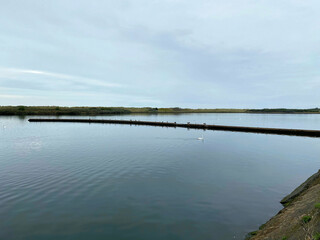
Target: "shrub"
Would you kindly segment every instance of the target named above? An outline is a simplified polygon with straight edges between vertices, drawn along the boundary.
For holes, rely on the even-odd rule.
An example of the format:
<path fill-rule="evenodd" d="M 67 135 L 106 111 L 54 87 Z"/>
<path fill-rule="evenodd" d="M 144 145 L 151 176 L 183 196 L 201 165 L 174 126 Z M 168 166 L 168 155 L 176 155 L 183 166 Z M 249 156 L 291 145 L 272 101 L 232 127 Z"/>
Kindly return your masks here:
<path fill-rule="evenodd" d="M 25 106 L 18 106 L 18 110 L 20 111 L 24 111 L 25 110 Z"/>
<path fill-rule="evenodd" d="M 307 223 L 311 221 L 312 217 L 308 215 L 302 217 L 302 221 L 303 223 Z"/>

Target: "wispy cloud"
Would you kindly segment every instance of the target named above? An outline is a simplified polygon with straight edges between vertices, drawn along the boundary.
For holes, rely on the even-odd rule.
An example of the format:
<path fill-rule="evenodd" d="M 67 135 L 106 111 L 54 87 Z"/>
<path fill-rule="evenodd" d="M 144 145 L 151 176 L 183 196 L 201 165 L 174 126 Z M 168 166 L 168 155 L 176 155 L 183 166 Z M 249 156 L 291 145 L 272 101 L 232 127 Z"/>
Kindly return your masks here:
<path fill-rule="evenodd" d="M 162 103 L 161 101 L 142 93 L 134 93 L 132 90 L 128 92 L 125 84 L 119 84 L 91 78 L 82 77 L 66 74 L 57 73 L 39 70 L 30 69 L 10 68 L 0 67 L 0 99 L 4 100 L 0 104 L 2 105 L 11 100 L 14 105 L 22 104 L 39 105 L 45 104 L 52 105 L 68 105 L 72 106 L 87 105 L 100 105 L 117 106 L 124 105 L 129 106 L 142 105 L 146 104 L 148 106 Z"/>
<path fill-rule="evenodd" d="M 11 99 L 24 98 L 26 97 L 21 95 L 16 95 L 4 94 L 0 94 L 0 98 L 4 98 L 8 99 L 13 98 Z"/>
<path fill-rule="evenodd" d="M 68 81 L 74 83 L 89 85 L 92 85 L 100 87 L 106 87 L 110 88 L 119 87 L 124 87 L 124 85 L 122 84 L 114 83 L 96 79 L 76 76 L 66 74 L 56 73 L 44 71 L 29 69 L 6 68 L 0 67 L 0 68 L 0 80 L 6 78 L 23 80 L 23 77 L 26 77 L 27 75 L 35 77 L 41 77 L 42 82 L 43 81 L 50 80 Z"/>

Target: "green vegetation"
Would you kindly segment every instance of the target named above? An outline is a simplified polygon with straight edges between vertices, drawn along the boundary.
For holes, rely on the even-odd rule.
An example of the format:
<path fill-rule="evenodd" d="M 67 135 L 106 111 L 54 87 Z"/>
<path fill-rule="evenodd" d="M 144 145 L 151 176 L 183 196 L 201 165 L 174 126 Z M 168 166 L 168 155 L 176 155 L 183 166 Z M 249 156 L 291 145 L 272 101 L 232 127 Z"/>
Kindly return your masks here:
<path fill-rule="evenodd" d="M 255 231 L 248 233 L 245 239 L 246 240 L 250 240 L 252 237 L 257 235 L 258 231 Z"/>
<path fill-rule="evenodd" d="M 143 114 L 168 114 L 191 113 L 311 113 L 320 114 L 320 108 L 308 109 L 194 109 L 174 107 L 172 108 L 152 108 L 148 107 L 142 108 L 109 107 L 72 107 L 50 106 L 0 106 L 0 115 L 93 115 L 124 114 L 140 113 Z"/>
<path fill-rule="evenodd" d="M 316 209 L 320 209 L 320 203 L 316 203 L 315 206 Z"/>
<path fill-rule="evenodd" d="M 284 238 L 283 236 L 281 240 L 287 240 L 289 238 L 285 236 Z"/>
<path fill-rule="evenodd" d="M 316 240 L 320 240 L 320 233 L 317 233 L 313 235 L 313 239 Z"/>
<path fill-rule="evenodd" d="M 311 221 L 312 217 L 308 215 L 302 217 L 302 221 L 303 223 L 307 223 Z"/>
<path fill-rule="evenodd" d="M 258 235 L 257 234 L 258 231 L 255 231 L 248 233 L 252 236 Z"/>
<path fill-rule="evenodd" d="M 285 203 L 284 202 L 283 206 L 286 207 L 290 205 L 292 201 L 289 201 Z"/>
<path fill-rule="evenodd" d="M 96 115 L 119 114 L 130 114 L 131 112 L 124 108 L 118 107 L 120 108 L 114 107 L 69 107 L 47 106 L 0 106 L 0 115 Z"/>
<path fill-rule="evenodd" d="M 197 109 L 181 108 L 177 107 L 169 108 L 150 108 L 146 107 L 148 108 L 125 108 L 130 111 L 132 112 L 130 113 L 171 113 L 175 114 L 184 113 L 244 113 L 248 110 L 244 109 Z"/>
<path fill-rule="evenodd" d="M 265 226 L 266 224 L 265 223 L 263 224 L 259 227 L 259 230 L 262 230 Z"/>

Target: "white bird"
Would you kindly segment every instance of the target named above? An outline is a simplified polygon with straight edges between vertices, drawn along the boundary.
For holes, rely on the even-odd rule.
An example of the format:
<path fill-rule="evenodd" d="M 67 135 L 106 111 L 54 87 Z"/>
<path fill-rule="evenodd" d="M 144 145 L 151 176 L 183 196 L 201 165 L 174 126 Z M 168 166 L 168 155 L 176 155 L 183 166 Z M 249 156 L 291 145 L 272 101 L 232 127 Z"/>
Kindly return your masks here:
<path fill-rule="evenodd" d="M 202 137 L 198 137 L 197 140 L 204 140 L 203 134 Z"/>

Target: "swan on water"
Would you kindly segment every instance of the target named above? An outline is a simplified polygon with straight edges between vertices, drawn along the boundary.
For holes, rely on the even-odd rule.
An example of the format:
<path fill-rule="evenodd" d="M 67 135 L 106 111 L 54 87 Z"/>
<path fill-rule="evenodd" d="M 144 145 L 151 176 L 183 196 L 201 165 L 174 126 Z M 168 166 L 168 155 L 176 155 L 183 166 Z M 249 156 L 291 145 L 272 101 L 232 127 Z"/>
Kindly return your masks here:
<path fill-rule="evenodd" d="M 203 134 L 202 137 L 198 137 L 197 140 L 204 140 Z"/>

